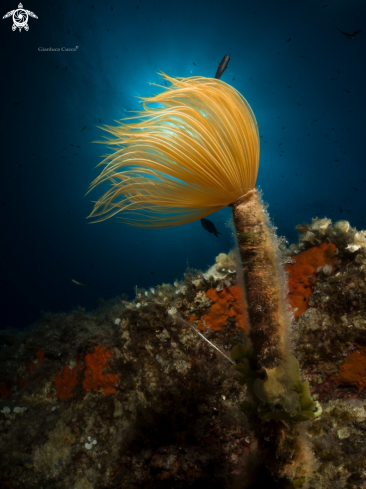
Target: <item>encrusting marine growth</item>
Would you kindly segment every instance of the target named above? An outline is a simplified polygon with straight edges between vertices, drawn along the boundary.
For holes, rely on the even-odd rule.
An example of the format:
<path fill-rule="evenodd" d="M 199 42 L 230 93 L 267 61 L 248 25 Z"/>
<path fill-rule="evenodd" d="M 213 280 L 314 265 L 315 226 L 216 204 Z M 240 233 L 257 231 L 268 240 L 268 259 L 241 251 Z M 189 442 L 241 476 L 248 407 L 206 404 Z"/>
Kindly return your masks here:
<path fill-rule="evenodd" d="M 294 317 L 286 304 L 287 283 L 278 248 L 279 241 L 270 222 L 259 193 L 255 188 L 258 170 L 260 149 L 258 127 L 253 112 L 244 97 L 232 87 L 220 80 L 202 77 L 174 78 L 161 74 L 170 83 L 168 87 L 157 85 L 164 90 L 159 94 L 142 99 L 143 111 L 114 127 L 106 125 L 105 130 L 115 137 L 105 139 L 104 143 L 116 149 L 100 163 L 107 165 L 91 185 L 90 191 L 101 183 L 110 181 L 113 185 L 96 203 L 89 217 L 98 222 L 121 213 L 122 222 L 135 226 L 149 228 L 165 227 L 185 224 L 204 217 L 229 205 L 232 209 L 242 263 L 250 331 L 248 346 L 233 350 L 232 358 L 239 363 L 237 367 L 252 394 L 253 405 L 258 417 L 254 423 L 260 455 L 274 478 L 283 481 L 296 479 L 298 488 L 306 478 L 307 456 L 295 422 L 314 418 L 315 404 L 311 401 L 308 384 L 300 382 L 298 362 L 291 354 L 286 333 Z"/>

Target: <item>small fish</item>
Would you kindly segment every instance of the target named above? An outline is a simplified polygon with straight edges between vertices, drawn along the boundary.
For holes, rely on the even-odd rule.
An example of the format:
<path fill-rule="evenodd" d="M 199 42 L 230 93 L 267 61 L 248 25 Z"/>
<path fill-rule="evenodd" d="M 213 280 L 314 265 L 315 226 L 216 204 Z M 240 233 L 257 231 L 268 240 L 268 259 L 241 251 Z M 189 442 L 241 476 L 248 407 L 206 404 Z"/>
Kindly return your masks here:
<path fill-rule="evenodd" d="M 83 132 L 86 128 L 88 126 L 84 126 L 84 127 L 81 132 Z"/>
<path fill-rule="evenodd" d="M 74 279 L 71 279 L 71 281 L 77 285 L 82 286 L 88 286 L 88 284 L 84 283 L 83 283 Z"/>
<path fill-rule="evenodd" d="M 19 103 L 14 102 L 13 105 L 19 105 Z"/>
<path fill-rule="evenodd" d="M 298 56 L 301 58 L 305 58 L 305 56 Z"/>
<path fill-rule="evenodd" d="M 194 64 L 196 67 L 196 63 L 193 62 L 193 66 Z"/>
<path fill-rule="evenodd" d="M 320 9 L 325 8 L 328 6 L 327 4 L 322 6 L 321 5 Z"/>
<path fill-rule="evenodd" d="M 286 42 L 292 41 L 291 40 L 291 38 L 289 38 Z"/>
<path fill-rule="evenodd" d="M 343 89 L 343 91 L 348 92 L 346 93 L 351 93 L 349 90 Z"/>
<path fill-rule="evenodd" d="M 236 80 L 235 79 L 235 78 L 236 77 L 232 78 L 232 81 Z"/>
<path fill-rule="evenodd" d="M 279 54 L 281 53 L 277 52 L 278 55 L 281 55 Z"/>
<path fill-rule="evenodd" d="M 355 39 L 356 34 L 357 34 L 361 32 L 361 30 L 357 30 L 352 34 L 347 33 L 342 31 L 338 28 L 336 27 L 337 30 L 350 39 Z"/>
<path fill-rule="evenodd" d="M 286 86 L 289 88 L 291 88 L 291 86 Z"/>
<path fill-rule="evenodd" d="M 299 174 L 295 173 L 296 176 L 299 176 L 297 175 Z"/>
<path fill-rule="evenodd" d="M 340 212 L 343 213 L 342 209 L 343 208 L 339 207 Z"/>
<path fill-rule="evenodd" d="M 67 65 L 64 70 L 65 73 L 67 69 Z"/>
<path fill-rule="evenodd" d="M 220 63 L 214 78 L 219 79 L 223 73 L 227 68 L 227 66 L 230 60 L 230 56 L 226 54 Z"/>
<path fill-rule="evenodd" d="M 218 234 L 223 234 L 219 232 L 218 232 L 213 222 L 207 219 L 203 218 L 202 217 L 201 222 L 202 227 L 210 233 L 216 234 L 214 235 L 218 238 Z"/>
<path fill-rule="evenodd" d="M 101 120 L 99 118 L 99 123 L 101 123 Z"/>
<path fill-rule="evenodd" d="M 337 74 L 340 74 L 340 71 L 339 70 L 335 70 L 339 73 Z"/>

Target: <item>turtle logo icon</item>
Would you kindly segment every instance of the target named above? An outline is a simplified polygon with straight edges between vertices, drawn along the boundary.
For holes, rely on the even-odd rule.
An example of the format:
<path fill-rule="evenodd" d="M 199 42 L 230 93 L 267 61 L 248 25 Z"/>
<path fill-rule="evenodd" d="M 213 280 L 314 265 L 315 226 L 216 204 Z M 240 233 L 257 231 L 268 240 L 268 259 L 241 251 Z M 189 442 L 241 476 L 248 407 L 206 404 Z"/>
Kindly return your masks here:
<path fill-rule="evenodd" d="M 11 11 L 9 11 L 5 16 L 4 14 L 3 19 L 7 18 L 11 16 L 13 17 L 13 21 L 12 30 L 15 31 L 18 27 L 20 32 L 23 27 L 27 32 L 29 30 L 28 21 L 28 16 L 38 19 L 38 17 L 32 12 L 28 10 L 23 9 L 23 4 L 19 2 L 18 9 Z"/>

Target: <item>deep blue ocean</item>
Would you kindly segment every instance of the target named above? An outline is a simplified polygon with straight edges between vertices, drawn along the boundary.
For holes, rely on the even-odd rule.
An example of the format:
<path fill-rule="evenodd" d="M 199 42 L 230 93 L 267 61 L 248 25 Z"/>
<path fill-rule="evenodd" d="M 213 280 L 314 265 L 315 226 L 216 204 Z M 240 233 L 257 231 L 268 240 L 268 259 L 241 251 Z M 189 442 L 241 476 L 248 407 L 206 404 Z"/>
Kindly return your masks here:
<path fill-rule="evenodd" d="M 113 219 L 91 225 L 86 218 L 96 201 L 108 187 L 98 188 L 86 196 L 89 185 L 101 172 L 96 166 L 109 149 L 93 142 L 105 136 L 99 125 L 112 124 L 140 108 L 136 96 L 149 96 L 159 91 L 147 82 L 161 83 L 160 71 L 174 77 L 204 76 L 213 77 L 223 56 L 229 53 L 231 60 L 221 79 L 236 88 L 248 101 L 257 119 L 261 140 L 261 156 L 257 184 L 279 234 L 291 243 L 297 240 L 296 225 L 316 217 L 347 220 L 359 230 L 366 228 L 366 169 L 365 164 L 366 114 L 366 4 L 364 0 L 269 0 L 237 1 L 225 0 L 172 2 L 156 0 L 44 2 L 25 0 L 23 7 L 37 15 L 28 19 L 29 30 L 12 29 L 12 16 L 1 20 L 1 75 L 0 258 L 0 328 L 13 327 L 23 329 L 41 317 L 42 311 L 68 312 L 80 305 L 89 311 L 97 307 L 99 298 L 107 300 L 125 293 L 132 299 L 136 286 L 145 288 L 182 278 L 188 266 L 204 270 L 213 264 L 216 255 L 234 248 L 233 229 L 230 224 L 231 209 L 227 208 L 208 217 L 222 234 L 217 237 L 203 229 L 200 222 L 162 230 L 132 228 Z M 1 17 L 19 7 L 16 0 L 3 2 Z M 89 284 L 85 288 L 74 284 L 72 279 Z M 346 36 L 360 30 L 353 38 Z"/>

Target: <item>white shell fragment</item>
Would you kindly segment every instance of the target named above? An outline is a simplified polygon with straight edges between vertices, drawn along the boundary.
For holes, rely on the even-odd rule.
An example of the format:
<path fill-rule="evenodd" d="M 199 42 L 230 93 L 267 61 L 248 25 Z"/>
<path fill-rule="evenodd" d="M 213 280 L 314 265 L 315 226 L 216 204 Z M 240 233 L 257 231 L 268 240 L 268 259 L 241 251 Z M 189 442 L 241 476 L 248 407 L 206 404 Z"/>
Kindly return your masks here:
<path fill-rule="evenodd" d="M 88 439 L 90 443 L 85 443 L 85 448 L 89 450 L 93 448 L 94 447 L 92 446 L 97 444 L 97 440 L 95 438 L 92 442 L 91 439 L 91 438 L 92 437 L 88 436 Z"/>
<path fill-rule="evenodd" d="M 114 322 L 116 325 L 120 324 L 121 320 L 120 318 L 116 318 Z"/>
<path fill-rule="evenodd" d="M 141 303 L 137 303 L 136 306 L 136 308 L 140 308 L 141 307 Z"/>
<path fill-rule="evenodd" d="M 351 252 L 355 252 L 360 249 L 360 246 L 359 245 L 351 244 L 347 246 L 346 249 Z"/>
<path fill-rule="evenodd" d="M 25 407 L 15 407 L 13 410 L 13 412 L 17 414 L 22 413 L 28 408 Z"/>
<path fill-rule="evenodd" d="M 9 414 L 11 411 L 12 410 L 8 407 L 4 407 L 1 411 L 1 413 L 5 414 Z"/>
<path fill-rule="evenodd" d="M 333 266 L 329 264 L 328 264 L 324 266 L 322 270 L 324 274 L 328 276 L 332 274 L 333 270 Z"/>

